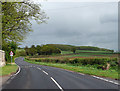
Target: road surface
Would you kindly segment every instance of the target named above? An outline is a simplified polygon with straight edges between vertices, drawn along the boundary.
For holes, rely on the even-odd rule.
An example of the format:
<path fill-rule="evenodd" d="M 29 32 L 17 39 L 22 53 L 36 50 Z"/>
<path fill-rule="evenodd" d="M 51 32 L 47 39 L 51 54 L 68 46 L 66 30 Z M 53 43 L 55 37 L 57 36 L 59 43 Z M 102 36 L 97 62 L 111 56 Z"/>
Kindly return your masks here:
<path fill-rule="evenodd" d="M 72 72 L 58 68 L 45 66 L 39 65 L 28 63 L 24 61 L 24 58 L 20 57 L 15 60 L 15 62 L 18 66 L 19 64 L 20 69 L 19 72 L 8 80 L 4 86 L 3 84 L 3 90 L 6 89 L 46 89 L 46 90 L 50 89 L 54 90 L 54 89 L 59 91 L 63 91 L 67 89 L 69 89 L 68 91 L 70 90 L 70 89 L 75 90 L 75 89 L 79 91 L 81 89 L 90 89 L 88 90 L 91 91 L 97 91 L 98 88 L 99 89 L 104 89 L 106 91 L 117 91 L 113 89 L 118 89 L 118 85 L 111 82 L 105 81 L 89 75 L 81 74 L 73 72 Z M 93 89 L 97 89 L 95 90 L 93 90 Z M 109 90 L 112 89 L 114 90 Z M 102 91 L 104 90 L 100 90 Z"/>

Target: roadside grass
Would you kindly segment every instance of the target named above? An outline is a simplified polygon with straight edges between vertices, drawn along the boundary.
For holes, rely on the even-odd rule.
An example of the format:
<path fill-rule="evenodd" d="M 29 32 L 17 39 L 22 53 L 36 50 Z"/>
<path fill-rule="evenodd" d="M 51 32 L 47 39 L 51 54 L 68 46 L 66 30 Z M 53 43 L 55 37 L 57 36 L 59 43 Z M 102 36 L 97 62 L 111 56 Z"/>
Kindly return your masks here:
<path fill-rule="evenodd" d="M 8 64 L 0 68 L 0 76 L 2 76 L 9 75 L 16 72 L 18 68 L 19 67 L 15 64 L 14 64 L 10 65 L 12 64 Z"/>
<path fill-rule="evenodd" d="M 55 63 L 39 62 L 32 61 L 30 60 L 24 59 L 24 61 L 34 64 L 37 64 L 42 65 L 55 67 L 64 69 L 76 72 L 78 72 L 90 75 L 94 75 L 98 76 L 111 78 L 114 79 L 118 79 L 118 71 L 116 70 L 111 69 L 109 70 L 104 70 L 95 68 L 91 66 L 92 67 L 88 66 L 90 67 L 86 66 L 77 66 L 69 64 L 65 64 Z"/>

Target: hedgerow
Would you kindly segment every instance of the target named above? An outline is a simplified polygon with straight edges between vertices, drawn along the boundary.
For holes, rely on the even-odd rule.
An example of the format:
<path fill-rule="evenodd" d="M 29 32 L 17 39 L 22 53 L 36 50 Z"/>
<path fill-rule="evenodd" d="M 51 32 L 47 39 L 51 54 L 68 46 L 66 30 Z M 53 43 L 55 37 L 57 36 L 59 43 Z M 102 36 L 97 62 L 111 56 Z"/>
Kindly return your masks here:
<path fill-rule="evenodd" d="M 33 61 L 40 62 L 44 62 L 59 63 L 63 63 L 75 65 L 79 66 L 82 65 L 84 66 L 89 65 L 95 67 L 99 68 L 97 69 L 102 69 L 103 65 L 105 67 L 108 65 L 106 64 L 110 64 L 110 68 L 114 69 L 118 69 L 118 58 L 77 58 L 72 60 L 68 59 L 49 59 L 45 58 L 47 59 L 38 59 Z"/>

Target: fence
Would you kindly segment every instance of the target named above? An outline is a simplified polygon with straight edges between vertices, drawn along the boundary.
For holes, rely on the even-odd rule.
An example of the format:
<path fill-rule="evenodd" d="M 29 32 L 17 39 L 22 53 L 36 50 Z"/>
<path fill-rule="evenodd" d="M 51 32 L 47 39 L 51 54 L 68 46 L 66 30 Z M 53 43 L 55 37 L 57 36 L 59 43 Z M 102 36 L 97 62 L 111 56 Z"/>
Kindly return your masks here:
<path fill-rule="evenodd" d="M 6 66 L 5 57 L 5 51 L 1 50 L 0 51 L 0 67 L 4 66 L 5 64 Z"/>

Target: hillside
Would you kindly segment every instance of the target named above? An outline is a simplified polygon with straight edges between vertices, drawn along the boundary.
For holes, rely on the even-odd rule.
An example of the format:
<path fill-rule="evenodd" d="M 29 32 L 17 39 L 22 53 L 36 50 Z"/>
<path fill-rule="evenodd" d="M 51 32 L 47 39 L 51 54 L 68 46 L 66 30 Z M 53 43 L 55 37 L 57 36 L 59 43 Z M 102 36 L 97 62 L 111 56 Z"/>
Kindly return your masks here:
<path fill-rule="evenodd" d="M 75 46 L 71 45 L 57 44 L 47 44 L 45 45 L 52 46 L 58 48 L 63 51 L 69 51 L 73 48 L 75 48 L 77 50 L 85 50 L 98 51 L 107 51 L 114 52 L 114 50 L 113 50 L 102 48 L 91 46 Z"/>

